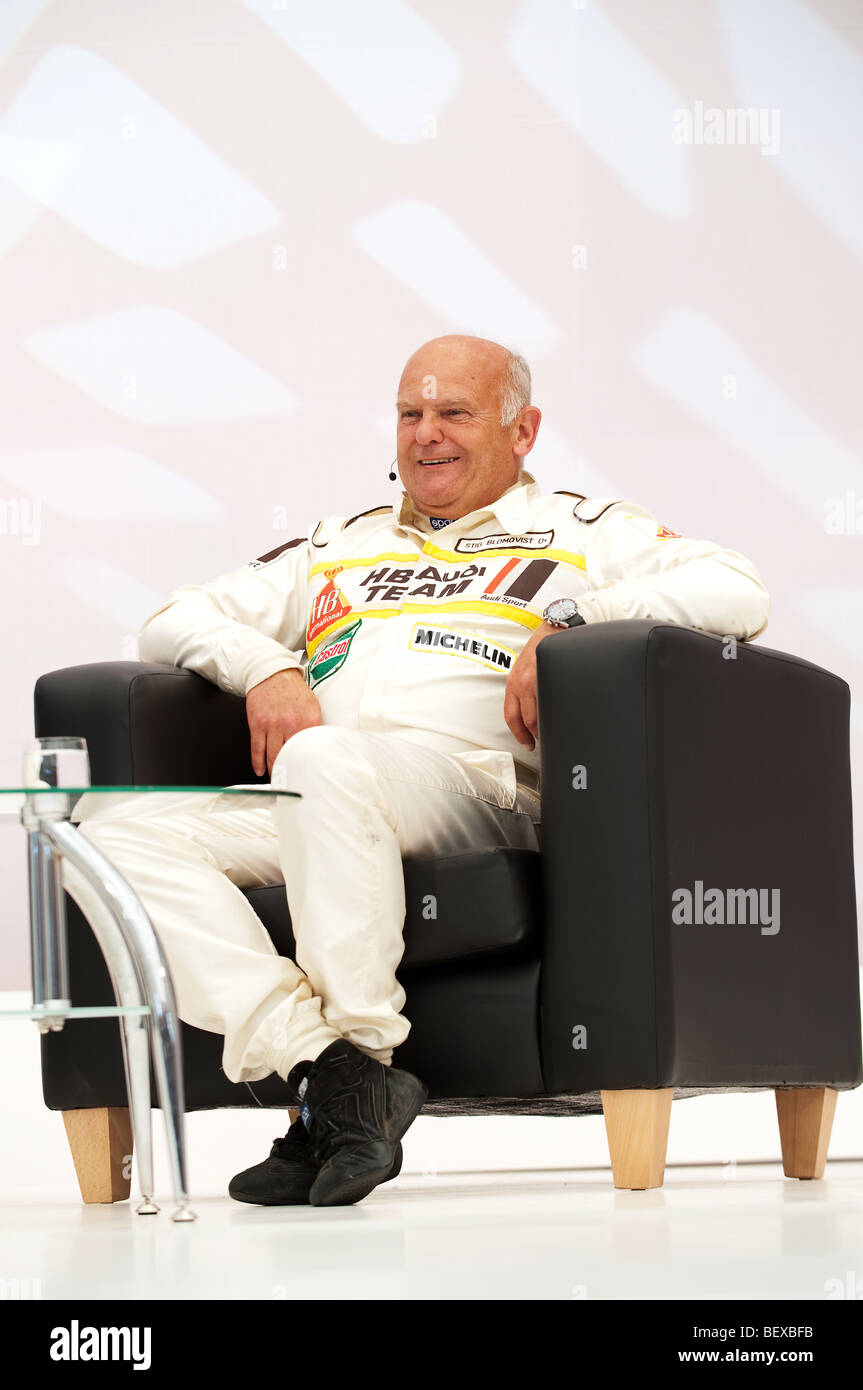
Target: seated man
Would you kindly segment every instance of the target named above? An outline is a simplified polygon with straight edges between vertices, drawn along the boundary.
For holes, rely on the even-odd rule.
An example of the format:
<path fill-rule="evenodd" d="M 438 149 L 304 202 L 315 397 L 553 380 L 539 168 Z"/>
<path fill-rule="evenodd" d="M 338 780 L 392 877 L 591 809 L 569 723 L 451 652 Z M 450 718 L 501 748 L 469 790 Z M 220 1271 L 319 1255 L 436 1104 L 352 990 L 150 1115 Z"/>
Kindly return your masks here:
<path fill-rule="evenodd" d="M 401 1139 L 428 1096 L 422 1081 L 391 1063 L 410 1029 L 396 972 L 403 953 L 405 906 L 402 856 L 500 846 L 536 849 L 540 809 L 535 647 L 570 627 L 615 619 L 657 618 L 747 640 L 766 627 L 769 597 L 754 566 L 740 554 L 668 531 L 641 505 L 568 493 L 543 494 L 523 465 L 540 428 L 526 364 L 497 343 L 454 335 L 428 342 L 405 365 L 398 392 L 397 461 L 404 491 L 398 503 L 320 521 L 308 538 L 294 539 L 209 585 L 179 587 L 142 628 L 140 658 L 188 668 L 246 699 L 253 770 L 303 797 L 278 799 L 267 809 L 223 810 L 205 800 L 168 793 L 151 808 L 98 811 L 80 826 L 136 889 L 159 935 L 174 978 L 180 1018 L 224 1037 L 223 1066 L 229 1080 L 254 1082 L 277 1071 L 302 1114 L 267 1159 L 232 1179 L 229 1191 L 237 1200 L 266 1204 L 340 1205 L 357 1202 L 401 1169 Z M 296 944 L 296 961 L 282 957 L 240 889 L 284 881 Z M 68 864 L 65 884 L 88 916 L 102 909 Z"/>

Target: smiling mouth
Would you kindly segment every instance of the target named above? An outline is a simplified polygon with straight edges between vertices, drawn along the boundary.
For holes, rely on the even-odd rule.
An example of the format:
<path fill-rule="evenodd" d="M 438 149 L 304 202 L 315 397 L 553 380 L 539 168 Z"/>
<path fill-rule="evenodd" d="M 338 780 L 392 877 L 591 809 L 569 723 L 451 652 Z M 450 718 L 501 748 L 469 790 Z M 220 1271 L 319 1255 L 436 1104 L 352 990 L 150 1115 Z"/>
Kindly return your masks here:
<path fill-rule="evenodd" d="M 422 466 L 435 466 L 439 464 L 453 462 L 459 460 L 460 456 L 454 456 L 446 458 L 425 460 L 418 460 Z"/>

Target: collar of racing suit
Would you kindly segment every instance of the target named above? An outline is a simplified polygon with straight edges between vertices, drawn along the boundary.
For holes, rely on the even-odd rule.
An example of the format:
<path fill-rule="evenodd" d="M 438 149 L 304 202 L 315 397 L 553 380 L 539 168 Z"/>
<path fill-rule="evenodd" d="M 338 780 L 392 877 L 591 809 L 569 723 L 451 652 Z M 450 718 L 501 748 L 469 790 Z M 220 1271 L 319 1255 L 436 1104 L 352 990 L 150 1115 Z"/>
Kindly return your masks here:
<path fill-rule="evenodd" d="M 463 528 L 473 529 L 485 515 L 495 515 L 507 533 L 517 534 L 524 530 L 529 518 L 530 504 L 540 490 L 535 478 L 524 468 L 517 481 L 492 503 L 453 520 L 446 529 L 448 536 Z M 394 523 L 399 527 L 419 531 L 424 535 L 433 530 L 427 516 L 416 510 L 408 494 L 402 491 L 401 500 L 393 505 Z"/>

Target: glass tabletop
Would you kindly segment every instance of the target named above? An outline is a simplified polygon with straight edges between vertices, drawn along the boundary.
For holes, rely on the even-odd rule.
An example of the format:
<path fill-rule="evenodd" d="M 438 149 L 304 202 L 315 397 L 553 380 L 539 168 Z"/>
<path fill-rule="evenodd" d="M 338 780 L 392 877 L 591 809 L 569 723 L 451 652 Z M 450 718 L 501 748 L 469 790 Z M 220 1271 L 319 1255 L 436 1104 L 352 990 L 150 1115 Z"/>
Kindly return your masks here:
<path fill-rule="evenodd" d="M 10 1009 L 0 1008 L 0 1019 L 6 1018 L 47 1019 L 64 1020 L 68 1018 L 88 1018 L 117 1017 L 129 1015 L 149 1015 L 151 1011 L 149 1005 L 131 1006 L 79 1006 L 70 1004 L 65 1006 L 49 1005 L 34 1005 L 28 1008 Z"/>
<path fill-rule="evenodd" d="M 179 796 L 212 797 L 211 811 L 250 809 L 266 806 L 274 798 L 301 799 L 301 794 L 286 788 L 269 784 L 252 783 L 228 786 L 154 785 L 102 785 L 57 787 L 44 785 L 38 787 L 0 786 L 0 818 L 16 817 L 26 803 L 36 814 L 42 808 L 53 812 L 62 806 L 71 822 L 76 823 L 106 808 L 116 809 L 126 803 L 132 812 L 146 803 L 150 811 L 158 797 L 170 797 L 174 803 Z"/>
<path fill-rule="evenodd" d="M 60 792 L 72 795 L 81 795 L 85 793 L 114 793 L 118 794 L 139 793 L 156 793 L 245 794 L 251 792 L 267 795 L 301 796 L 296 792 L 271 784 L 234 784 L 230 787 L 191 785 L 123 785 L 119 784 L 57 787 L 46 784 L 36 787 L 0 787 L 0 795 L 41 795 Z"/>

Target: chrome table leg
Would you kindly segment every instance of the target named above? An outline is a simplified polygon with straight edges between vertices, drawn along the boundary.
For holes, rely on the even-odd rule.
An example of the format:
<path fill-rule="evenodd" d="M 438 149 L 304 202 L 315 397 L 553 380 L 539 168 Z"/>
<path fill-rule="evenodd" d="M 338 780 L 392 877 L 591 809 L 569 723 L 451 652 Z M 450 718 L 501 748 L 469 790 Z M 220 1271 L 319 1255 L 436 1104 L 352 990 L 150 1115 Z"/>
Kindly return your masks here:
<path fill-rule="evenodd" d="M 68 1000 L 68 982 L 61 1002 L 50 982 L 49 961 L 61 961 L 64 982 L 68 980 L 66 919 L 61 872 L 57 873 L 61 856 L 55 854 L 41 827 L 29 829 L 30 895 L 34 1004 L 55 1007 Z M 150 1045 L 147 1016 L 119 1015 L 127 1093 L 129 1100 L 142 1203 L 137 1208 L 138 1214 L 155 1214 L 159 1209 L 153 1200 L 154 1188 L 150 1088 Z M 143 1007 L 145 1002 L 136 965 L 115 922 L 109 919 L 109 924 L 91 924 L 110 975 L 114 995 L 118 1005 Z M 59 1031 L 67 1021 L 63 1014 L 39 1021 L 40 1031 Z"/>
<path fill-rule="evenodd" d="M 60 863 L 49 842 L 38 827 L 28 831 L 29 890 L 31 914 L 31 956 L 34 1005 L 59 1009 L 71 1007 L 70 1002 L 65 903 L 60 882 Z M 64 1020 L 61 1016 L 53 1019 L 40 1020 L 40 1031 L 62 1029 Z"/>
<path fill-rule="evenodd" d="M 139 980 L 145 1003 L 149 1006 L 152 1050 L 160 1103 L 165 1121 L 177 1208 L 171 1217 L 175 1221 L 192 1221 L 197 1218 L 188 1206 L 184 1120 L 185 1114 L 180 1031 L 173 985 L 163 950 L 147 914 L 130 885 L 100 851 L 67 820 L 42 821 L 41 832 L 78 869 L 98 893 L 116 921 L 120 940 L 106 941 L 103 949 L 107 960 L 113 963 L 126 987 L 129 962 Z M 139 1030 L 132 1029 L 124 1035 L 129 1045 L 129 1063 L 134 1065 L 135 1079 L 130 1081 L 130 1104 L 142 1094 Z M 147 1072 L 147 1112 L 149 1117 L 149 1076 Z M 133 1120 L 141 1104 L 133 1105 Z"/>

